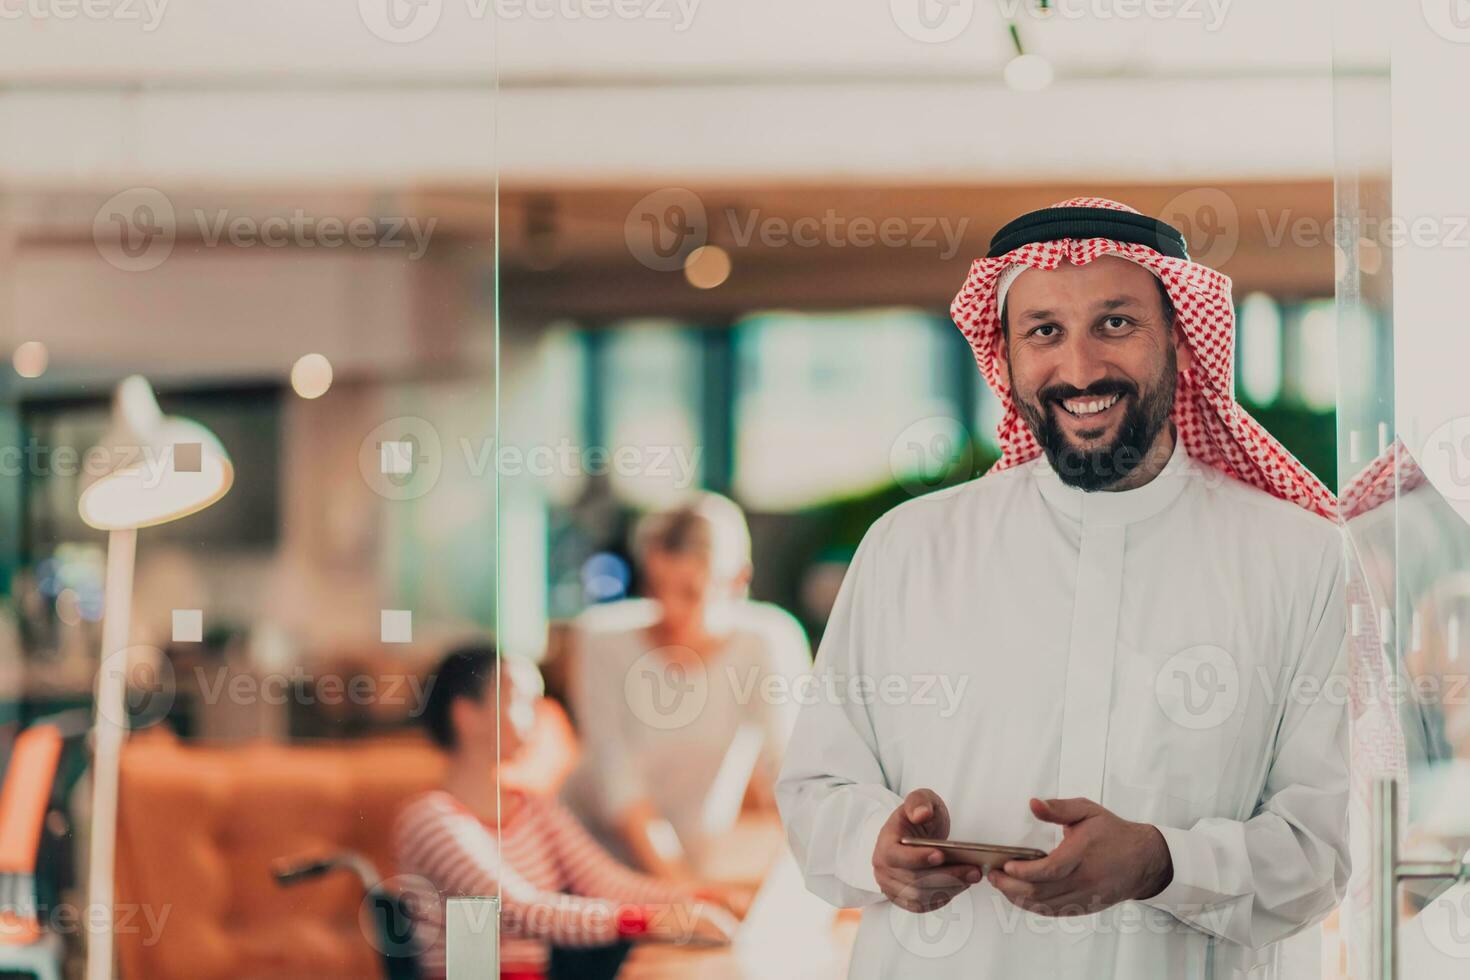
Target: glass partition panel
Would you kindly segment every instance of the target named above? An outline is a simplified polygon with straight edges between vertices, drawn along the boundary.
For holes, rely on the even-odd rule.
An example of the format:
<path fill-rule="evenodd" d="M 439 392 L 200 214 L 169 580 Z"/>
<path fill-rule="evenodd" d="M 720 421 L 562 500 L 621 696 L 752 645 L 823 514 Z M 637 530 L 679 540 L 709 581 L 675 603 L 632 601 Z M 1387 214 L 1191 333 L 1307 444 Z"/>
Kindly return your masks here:
<path fill-rule="evenodd" d="M 1337 346 L 1339 381 L 1339 491 L 1353 562 L 1349 586 L 1352 665 L 1355 873 L 1343 914 L 1353 976 L 1449 977 L 1462 974 L 1470 954 L 1470 901 L 1466 884 L 1431 878 L 1394 883 L 1377 841 L 1390 841 L 1402 862 L 1454 867 L 1470 845 L 1470 783 L 1467 779 L 1465 618 L 1470 609 L 1470 526 L 1467 522 L 1467 363 L 1461 292 L 1470 197 L 1462 172 L 1447 161 L 1467 151 L 1464 135 L 1418 103 L 1462 73 L 1467 34 L 1452 5 L 1428 4 L 1407 8 L 1350 3 L 1337 8 L 1336 118 L 1338 255 Z M 1391 77 L 1364 76 L 1363 59 L 1392 63 Z M 1380 788 L 1375 805 L 1374 782 L 1396 777 L 1397 797 Z"/>
<path fill-rule="evenodd" d="M 93 5 L 76 17 L 42 3 L 2 39 L 4 148 L 0 153 L 0 453 L 0 659 L 3 665 L 5 879 L 22 890 L 6 899 L 0 971 L 104 978 L 401 977 L 444 961 L 442 898 L 456 893 L 432 847 L 446 832 L 442 788 L 459 778 L 467 808 L 490 824 L 496 818 L 495 567 L 495 78 L 490 13 L 463 6 L 388 2 L 338 5 Z M 450 681 L 438 664 L 455 647 L 465 651 Z"/>

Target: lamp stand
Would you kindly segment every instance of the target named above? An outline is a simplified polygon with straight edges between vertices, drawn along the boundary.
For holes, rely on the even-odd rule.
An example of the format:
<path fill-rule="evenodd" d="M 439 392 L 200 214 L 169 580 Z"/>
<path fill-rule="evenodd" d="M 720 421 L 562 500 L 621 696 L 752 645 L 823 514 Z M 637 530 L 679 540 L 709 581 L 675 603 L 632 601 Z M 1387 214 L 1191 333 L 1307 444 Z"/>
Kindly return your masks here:
<path fill-rule="evenodd" d="M 127 706 L 128 654 L 136 538 L 136 528 L 109 531 L 104 591 L 105 602 L 102 643 L 94 703 L 92 807 L 90 829 L 88 895 L 89 934 L 86 959 L 85 980 L 112 980 L 114 959 L 113 908 L 120 755 L 128 730 Z"/>

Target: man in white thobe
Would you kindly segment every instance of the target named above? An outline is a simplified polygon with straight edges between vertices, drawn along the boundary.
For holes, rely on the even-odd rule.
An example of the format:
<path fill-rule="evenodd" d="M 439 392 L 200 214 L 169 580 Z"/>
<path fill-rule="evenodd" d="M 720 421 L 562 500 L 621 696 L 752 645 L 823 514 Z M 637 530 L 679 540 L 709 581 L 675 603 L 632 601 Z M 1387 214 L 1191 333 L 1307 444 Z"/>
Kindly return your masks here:
<path fill-rule="evenodd" d="M 1178 232 L 1114 203 L 1087 198 L 1026 216 L 1002 229 L 955 302 L 954 313 L 1005 408 L 1002 461 L 984 478 L 902 504 L 873 525 L 857 550 L 825 633 L 776 792 L 790 842 L 811 891 L 836 905 L 864 909 L 849 975 L 855 978 L 1181 978 L 1278 976 L 1279 941 L 1322 919 L 1339 902 L 1348 872 L 1344 570 L 1341 538 L 1327 490 L 1232 401 L 1229 279 L 1189 262 Z M 950 851 L 899 843 L 908 836 L 1038 848 L 1048 856 L 981 870 L 956 861 Z M 939 689 L 964 691 L 956 703 L 933 696 Z"/>

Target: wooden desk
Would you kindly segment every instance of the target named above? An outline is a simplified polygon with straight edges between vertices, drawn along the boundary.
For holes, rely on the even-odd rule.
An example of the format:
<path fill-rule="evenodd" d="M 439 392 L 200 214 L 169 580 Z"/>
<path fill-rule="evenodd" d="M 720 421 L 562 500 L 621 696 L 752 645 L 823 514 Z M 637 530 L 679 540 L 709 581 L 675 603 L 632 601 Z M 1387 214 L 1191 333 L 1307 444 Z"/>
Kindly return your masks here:
<path fill-rule="evenodd" d="M 815 980 L 839 980 L 846 975 L 858 921 L 856 912 L 839 912 L 806 891 L 797 866 L 787 850 L 779 823 L 774 816 L 744 817 L 712 853 L 719 857 L 708 869 L 710 878 L 725 881 L 762 884 L 732 947 L 714 949 L 643 943 L 634 948 L 619 974 L 620 980 L 682 980 L 688 978 L 727 980 L 798 976 Z"/>

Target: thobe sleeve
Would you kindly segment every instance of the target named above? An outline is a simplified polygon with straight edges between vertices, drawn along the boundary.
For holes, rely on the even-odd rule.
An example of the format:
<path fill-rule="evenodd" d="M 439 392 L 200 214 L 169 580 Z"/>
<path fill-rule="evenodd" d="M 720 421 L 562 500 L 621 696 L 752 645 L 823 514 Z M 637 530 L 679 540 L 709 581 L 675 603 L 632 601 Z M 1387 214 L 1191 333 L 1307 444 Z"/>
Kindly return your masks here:
<path fill-rule="evenodd" d="M 764 631 L 765 674 L 780 678 L 787 690 L 795 691 L 812 668 L 810 648 L 805 632 L 799 623 L 786 611 L 772 607 L 769 611 L 769 620 Z M 749 698 L 754 716 L 751 720 L 760 727 L 763 734 L 762 749 L 758 764 L 763 775 L 768 779 L 775 780 L 794 728 L 799 706 L 795 697 L 777 698 Z"/>
<path fill-rule="evenodd" d="M 1173 863 L 1173 880 L 1162 892 L 1144 903 L 1165 910 L 1189 925 L 1227 941 L 1257 949 L 1276 942 L 1321 919 L 1342 900 L 1349 871 L 1347 811 L 1349 789 L 1348 752 L 1346 599 L 1343 556 L 1339 540 L 1324 559 L 1312 595 L 1305 643 L 1279 694 L 1284 704 L 1261 797 L 1250 820 L 1205 818 L 1186 828 L 1160 827 Z"/>
<path fill-rule="evenodd" d="M 876 737 L 869 707 L 856 702 L 869 699 L 835 696 L 830 692 L 845 692 L 853 677 L 877 676 L 876 647 L 883 642 L 876 622 L 885 598 L 880 582 L 882 521 L 869 530 L 845 575 L 813 667 L 809 696 L 804 696 L 775 793 L 789 842 L 810 892 L 840 907 L 859 907 L 884 900 L 871 860 L 879 830 L 903 799 L 890 787 L 878 757 Z"/>

